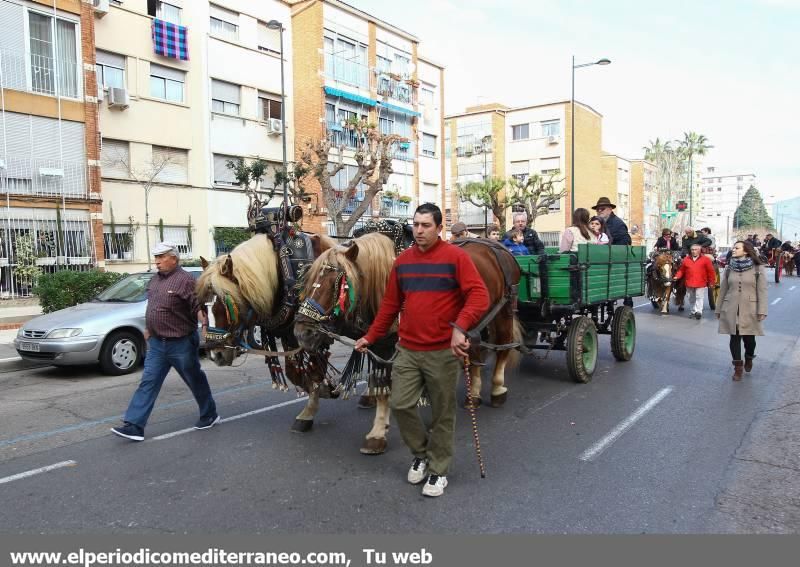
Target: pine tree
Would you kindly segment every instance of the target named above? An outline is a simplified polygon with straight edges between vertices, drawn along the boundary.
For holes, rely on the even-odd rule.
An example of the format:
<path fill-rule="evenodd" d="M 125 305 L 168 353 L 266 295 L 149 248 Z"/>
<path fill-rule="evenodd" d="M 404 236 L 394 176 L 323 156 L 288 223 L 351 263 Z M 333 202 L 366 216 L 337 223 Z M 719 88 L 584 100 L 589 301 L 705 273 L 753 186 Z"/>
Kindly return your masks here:
<path fill-rule="evenodd" d="M 765 206 L 761 195 L 755 186 L 751 185 L 746 192 L 735 212 L 733 222 L 734 230 L 752 228 L 765 228 L 771 230 L 775 228 L 773 220 L 770 216 Z"/>

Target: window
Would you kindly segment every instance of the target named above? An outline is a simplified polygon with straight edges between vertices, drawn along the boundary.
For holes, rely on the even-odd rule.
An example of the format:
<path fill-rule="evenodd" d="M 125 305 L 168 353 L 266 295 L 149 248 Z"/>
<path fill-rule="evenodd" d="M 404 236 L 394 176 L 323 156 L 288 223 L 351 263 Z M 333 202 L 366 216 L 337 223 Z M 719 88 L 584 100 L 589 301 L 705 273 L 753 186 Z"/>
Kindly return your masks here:
<path fill-rule="evenodd" d="M 339 36 L 334 32 L 326 30 L 324 38 L 324 57 L 325 73 L 329 78 L 363 88 L 368 89 L 370 70 L 367 64 L 368 57 L 366 45 L 345 37 Z"/>
<path fill-rule="evenodd" d="M 437 137 L 434 135 L 423 133 L 422 154 L 426 156 L 432 157 L 436 157 L 436 147 Z"/>
<path fill-rule="evenodd" d="M 214 185 L 232 187 L 238 187 L 234 171 L 227 167 L 228 160 L 236 160 L 236 157 L 227 155 L 213 154 L 213 178 Z"/>
<path fill-rule="evenodd" d="M 121 88 L 125 88 L 125 69 L 126 57 L 118 54 L 97 50 L 96 55 L 97 79 L 99 91 L 112 87 Z"/>
<path fill-rule="evenodd" d="M 219 7 L 214 5 L 210 5 L 210 34 L 215 36 L 234 41 L 238 40 L 238 27 L 239 14 Z"/>
<path fill-rule="evenodd" d="M 553 120 L 549 121 L 545 121 L 541 122 L 542 132 L 542 137 L 555 136 L 560 136 L 560 120 Z"/>
<path fill-rule="evenodd" d="M 434 107 L 434 91 L 423 87 L 420 92 L 421 92 L 421 104 L 427 107 Z"/>
<path fill-rule="evenodd" d="M 524 160 L 522 161 L 512 161 L 510 164 L 510 171 L 512 178 L 516 179 L 520 183 L 525 183 L 529 176 L 529 160 Z"/>
<path fill-rule="evenodd" d="M 409 67 L 412 60 L 407 56 L 402 54 L 396 53 L 394 55 L 394 61 L 396 68 L 395 72 L 399 74 L 404 77 L 409 76 Z"/>
<path fill-rule="evenodd" d="M 181 8 L 170 3 L 159 0 L 147 0 L 148 11 L 148 15 L 152 16 L 165 21 L 176 24 L 181 24 Z"/>
<path fill-rule="evenodd" d="M 77 47 L 76 23 L 57 19 L 34 12 L 29 12 L 29 37 L 31 88 L 33 92 L 51 95 L 59 95 L 72 98 L 79 98 L 79 71 Z"/>
<path fill-rule="evenodd" d="M 383 135 L 387 135 L 393 133 L 394 121 L 388 118 L 379 118 L 379 132 Z"/>
<path fill-rule="evenodd" d="M 239 85 L 216 80 L 212 80 L 212 112 L 224 113 L 234 115 L 239 115 L 240 111 L 240 95 L 241 89 Z"/>
<path fill-rule="evenodd" d="M 280 30 L 270 29 L 264 22 L 258 21 L 258 49 L 269 53 L 280 54 Z"/>
<path fill-rule="evenodd" d="M 512 140 L 524 140 L 529 139 L 529 124 L 522 124 L 518 125 L 512 125 Z"/>
<path fill-rule="evenodd" d="M 560 157 L 551 157 L 549 158 L 544 158 L 540 159 L 540 170 L 542 175 L 553 175 L 557 174 L 560 170 Z"/>
<path fill-rule="evenodd" d="M 188 150 L 158 146 L 152 146 L 152 165 L 154 170 L 159 169 L 155 179 L 160 182 L 184 184 L 188 182 Z"/>
<path fill-rule="evenodd" d="M 103 139 L 101 149 L 101 173 L 102 177 L 124 178 L 130 178 L 128 166 L 130 165 L 129 142 L 125 141 L 108 139 Z"/>
<path fill-rule="evenodd" d="M 281 102 L 277 96 L 263 93 L 259 93 L 259 116 L 260 120 L 265 121 L 272 118 L 281 119 Z M 327 114 L 327 104 L 326 106 L 326 116 Z"/>
<path fill-rule="evenodd" d="M 385 57 L 378 55 L 377 58 L 377 69 L 382 73 L 386 74 L 390 73 L 391 67 L 391 60 Z"/>
<path fill-rule="evenodd" d="M 150 66 L 150 93 L 152 97 L 173 102 L 184 102 L 184 92 L 185 72 L 183 71 L 151 63 Z"/>

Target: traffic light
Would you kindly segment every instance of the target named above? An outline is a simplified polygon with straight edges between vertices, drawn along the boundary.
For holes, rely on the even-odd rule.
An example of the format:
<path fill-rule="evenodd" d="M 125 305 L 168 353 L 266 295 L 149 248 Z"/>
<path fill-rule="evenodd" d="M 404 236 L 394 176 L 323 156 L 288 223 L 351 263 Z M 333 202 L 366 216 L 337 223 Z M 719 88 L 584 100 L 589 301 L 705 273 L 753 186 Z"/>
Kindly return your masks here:
<path fill-rule="evenodd" d="M 687 204 L 685 201 L 681 200 L 676 203 L 676 210 L 681 211 L 683 211 L 687 209 Z"/>

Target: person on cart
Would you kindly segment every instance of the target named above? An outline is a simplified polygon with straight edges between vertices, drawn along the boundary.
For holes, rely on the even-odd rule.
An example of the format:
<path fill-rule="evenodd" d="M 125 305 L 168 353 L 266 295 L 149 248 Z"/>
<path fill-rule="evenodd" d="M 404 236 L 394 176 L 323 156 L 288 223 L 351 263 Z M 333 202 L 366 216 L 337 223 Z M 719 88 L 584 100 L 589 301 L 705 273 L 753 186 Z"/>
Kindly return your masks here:
<path fill-rule="evenodd" d="M 660 252 L 664 250 L 672 251 L 679 250 L 680 247 L 676 239 L 672 235 L 672 231 L 668 228 L 664 228 L 662 231 L 662 236 L 658 238 L 653 249 Z"/>
<path fill-rule="evenodd" d="M 676 281 L 685 277 L 685 283 L 691 309 L 690 317 L 701 319 L 704 306 L 705 294 L 705 289 L 716 285 L 716 274 L 708 257 L 702 253 L 702 246 L 696 243 L 690 247 L 690 256 L 684 259 L 674 279 Z"/>
<path fill-rule="evenodd" d="M 537 231 L 527 225 L 527 213 L 523 211 L 513 213 L 512 218 L 513 228 L 504 234 L 502 240 L 512 240 L 511 230 L 518 230 L 523 234 L 524 244 L 528 250 L 528 254 L 544 254 L 545 250 L 544 243 L 540 240 Z"/>
<path fill-rule="evenodd" d="M 682 241 L 682 254 L 686 256 L 690 255 L 691 247 L 695 244 L 700 245 L 701 249 L 704 247 L 709 247 L 712 243 L 712 241 L 706 237 L 704 233 L 696 231 L 691 227 L 686 227 Z"/>
<path fill-rule="evenodd" d="M 776 260 L 776 256 L 782 244 L 782 242 L 769 232 L 765 237 L 761 250 L 762 255 L 768 260 L 770 266 L 774 266 L 777 264 Z"/>

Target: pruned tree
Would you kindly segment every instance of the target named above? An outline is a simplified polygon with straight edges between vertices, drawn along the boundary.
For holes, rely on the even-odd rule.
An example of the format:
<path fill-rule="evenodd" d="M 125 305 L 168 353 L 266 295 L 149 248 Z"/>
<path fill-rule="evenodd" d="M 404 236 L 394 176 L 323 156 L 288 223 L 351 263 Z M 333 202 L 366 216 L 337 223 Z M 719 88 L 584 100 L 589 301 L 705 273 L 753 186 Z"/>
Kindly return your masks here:
<path fill-rule="evenodd" d="M 462 202 L 468 202 L 477 207 L 490 209 L 502 228 L 504 228 L 506 212 L 511 205 L 507 197 L 506 189 L 508 185 L 508 181 L 499 177 L 489 177 L 481 181 L 473 181 L 462 185 L 456 183 L 456 189 L 458 197 Z"/>
<path fill-rule="evenodd" d="M 348 236 L 358 221 L 367 210 L 374 197 L 381 191 L 393 172 L 392 161 L 399 144 L 409 140 L 397 134 L 381 134 L 375 125 L 364 120 L 353 119 L 346 122 L 343 127 L 356 148 L 348 148 L 344 145 L 335 146 L 329 139 L 306 140 L 295 168 L 300 190 L 310 187 L 312 180 L 319 184 L 323 201 L 338 236 Z M 348 179 L 345 186 L 334 187 L 334 180 L 346 167 L 344 160 L 345 154 L 350 152 L 356 164 L 356 173 Z M 360 187 L 364 187 L 364 196 L 349 213 L 344 212 L 355 197 Z"/>
<path fill-rule="evenodd" d="M 560 186 L 564 179 L 560 177 L 560 169 L 545 176 L 532 174 L 522 181 L 512 178 L 509 182 L 510 187 L 509 200 L 511 206 L 521 208 L 527 213 L 528 226 L 532 226 L 537 217 L 548 214 L 550 207 L 559 202 L 566 194 L 566 189 Z"/>
<path fill-rule="evenodd" d="M 175 161 L 170 152 L 153 153 L 150 160 L 139 166 L 133 165 L 128 154 L 116 151 L 107 153 L 102 162 L 106 167 L 121 167 L 126 170 L 127 176 L 143 188 L 145 201 L 145 229 L 148 270 L 153 266 L 150 255 L 149 216 L 149 201 L 150 193 L 160 181 L 159 176 L 167 167 Z"/>

